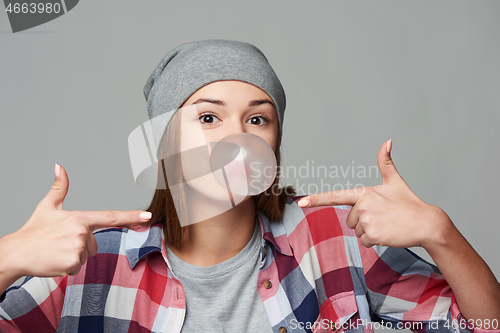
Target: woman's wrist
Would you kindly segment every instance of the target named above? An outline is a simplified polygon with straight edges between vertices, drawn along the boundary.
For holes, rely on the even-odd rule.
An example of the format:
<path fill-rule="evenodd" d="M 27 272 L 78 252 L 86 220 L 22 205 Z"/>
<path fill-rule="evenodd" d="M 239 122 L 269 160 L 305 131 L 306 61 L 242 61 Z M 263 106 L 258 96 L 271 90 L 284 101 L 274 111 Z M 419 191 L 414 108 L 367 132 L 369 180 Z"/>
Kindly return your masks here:
<path fill-rule="evenodd" d="M 12 233 L 0 238 L 0 294 L 2 293 L 11 285 L 17 280 L 23 276 L 21 271 L 18 266 L 19 261 L 12 257 L 16 254 L 17 247 L 15 244 L 15 233 Z"/>
<path fill-rule="evenodd" d="M 460 233 L 446 213 L 440 208 L 429 204 L 429 213 L 428 218 L 429 228 L 420 245 L 432 256 L 435 253 L 448 250 L 453 246 L 454 240 Z"/>

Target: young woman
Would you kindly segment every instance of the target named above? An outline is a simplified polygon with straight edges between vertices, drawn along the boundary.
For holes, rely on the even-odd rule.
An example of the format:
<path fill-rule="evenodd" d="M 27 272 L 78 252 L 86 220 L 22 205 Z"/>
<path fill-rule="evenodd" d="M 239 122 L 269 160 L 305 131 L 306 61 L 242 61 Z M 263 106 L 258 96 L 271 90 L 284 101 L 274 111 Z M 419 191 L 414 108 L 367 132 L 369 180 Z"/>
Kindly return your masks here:
<path fill-rule="evenodd" d="M 500 286 L 487 266 L 457 230 L 446 214 L 439 208 L 425 203 L 416 197 L 398 173 L 390 157 L 391 141 L 383 142 L 377 157 L 384 184 L 375 187 L 326 193 L 298 198 L 288 188 L 279 190 L 277 178 L 268 190 L 255 196 L 229 192 L 209 174 L 202 177 L 188 177 L 192 165 L 183 160 L 182 153 L 202 142 L 217 142 L 232 135 L 247 133 L 263 139 L 274 153 L 278 162 L 285 106 L 285 96 L 279 80 L 262 53 L 252 45 L 234 41 L 211 40 L 184 44 L 171 51 L 160 63 L 146 84 L 145 91 L 150 119 L 161 119 L 152 126 L 159 151 L 181 151 L 180 162 L 174 163 L 174 171 L 183 181 L 167 177 L 164 188 L 157 189 L 147 212 L 69 212 L 61 209 L 68 187 L 68 178 L 64 169 L 56 165 L 56 181 L 24 227 L 0 240 L 0 292 L 22 276 L 29 276 L 21 286 L 8 289 L 0 306 L 0 332 L 225 332 L 294 332 L 373 331 L 373 322 L 383 322 L 391 328 L 408 328 L 418 331 L 465 331 L 500 330 Z M 425 247 L 438 267 L 424 261 L 405 248 L 413 246 Z M 171 167 L 168 163 L 159 168 L 158 184 Z M 168 118 L 156 118 L 176 109 L 196 111 L 192 114 L 178 111 Z M 213 207 L 223 207 L 228 197 L 233 205 L 217 210 Z"/>

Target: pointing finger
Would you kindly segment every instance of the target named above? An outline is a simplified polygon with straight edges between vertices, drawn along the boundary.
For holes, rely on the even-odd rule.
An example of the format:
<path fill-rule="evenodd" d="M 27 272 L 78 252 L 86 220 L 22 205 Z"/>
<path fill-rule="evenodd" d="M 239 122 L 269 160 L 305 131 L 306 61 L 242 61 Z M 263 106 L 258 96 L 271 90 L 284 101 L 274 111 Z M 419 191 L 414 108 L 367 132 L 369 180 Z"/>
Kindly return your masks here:
<path fill-rule="evenodd" d="M 298 205 L 301 207 L 331 206 L 334 205 L 354 205 L 359 198 L 363 190 L 359 190 L 359 187 L 354 189 L 340 190 L 315 194 L 310 195 L 302 198 L 298 201 Z"/>
<path fill-rule="evenodd" d="M 120 227 L 132 224 L 143 224 L 150 220 L 152 214 L 149 212 L 136 210 L 134 211 L 78 211 L 72 212 L 77 215 L 77 217 L 81 223 L 88 227 L 89 229 L 94 230 L 102 228 L 115 227 Z"/>

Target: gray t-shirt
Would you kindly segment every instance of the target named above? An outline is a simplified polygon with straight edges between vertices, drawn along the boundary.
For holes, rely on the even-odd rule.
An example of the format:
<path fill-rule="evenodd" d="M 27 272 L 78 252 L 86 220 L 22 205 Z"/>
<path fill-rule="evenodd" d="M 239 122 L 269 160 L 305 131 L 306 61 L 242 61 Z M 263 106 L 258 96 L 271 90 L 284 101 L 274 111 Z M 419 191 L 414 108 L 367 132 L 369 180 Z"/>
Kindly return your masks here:
<path fill-rule="evenodd" d="M 182 283 L 185 291 L 187 311 L 181 333 L 201 332 L 211 333 L 232 332 L 259 333 L 273 332 L 269 320 L 265 311 L 262 299 L 257 287 L 262 237 L 257 223 L 254 233 L 248 244 L 235 256 L 214 266 L 204 267 L 192 265 L 180 259 L 167 247 L 167 253 L 174 273 Z"/>

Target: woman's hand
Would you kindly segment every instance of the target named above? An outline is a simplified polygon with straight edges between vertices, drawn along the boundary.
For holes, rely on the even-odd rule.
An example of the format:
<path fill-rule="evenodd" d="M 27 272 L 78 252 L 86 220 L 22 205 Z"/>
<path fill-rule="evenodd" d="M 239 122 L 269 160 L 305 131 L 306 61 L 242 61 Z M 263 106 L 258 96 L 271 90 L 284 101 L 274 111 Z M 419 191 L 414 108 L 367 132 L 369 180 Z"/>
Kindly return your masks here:
<path fill-rule="evenodd" d="M 394 247 L 409 247 L 420 246 L 425 248 L 441 241 L 441 237 L 453 226 L 450 219 L 440 208 L 425 203 L 413 193 L 396 169 L 390 155 L 392 139 L 383 144 L 378 153 L 377 161 L 383 180 L 382 185 L 370 187 L 360 187 L 353 189 L 343 190 L 310 195 L 301 199 L 297 204 L 301 207 L 312 207 L 326 205 L 349 205 L 353 206 L 347 218 L 347 226 L 355 230 L 356 234 L 360 239 L 361 244 L 367 247 L 375 245 Z"/>
<path fill-rule="evenodd" d="M 63 211 L 63 203 L 69 187 L 69 180 L 64 169 L 56 164 L 55 174 L 56 178 L 46 197 L 37 205 L 32 215 L 25 225 L 17 231 L 0 239 L 0 293 L 16 280 L 23 276 L 53 277 L 77 274 L 88 258 L 97 254 L 98 248 L 92 231 L 101 228 L 122 226 L 148 222 L 152 213 L 135 210 L 131 211 Z"/>
<path fill-rule="evenodd" d="M 395 247 L 409 247 L 420 246 L 425 248 L 440 270 L 454 293 L 461 312 L 466 319 L 481 323 L 500 319 L 500 285 L 487 265 L 453 224 L 445 212 L 439 208 L 425 203 L 414 194 L 397 171 L 390 156 L 392 141 L 390 140 L 383 144 L 378 154 L 378 163 L 383 179 L 382 185 L 371 187 L 364 187 L 342 191 L 335 191 L 312 195 L 302 198 L 298 203 L 300 207 L 311 207 L 325 205 L 352 205 L 353 207 L 347 218 L 347 225 L 355 231 L 362 245 L 369 247 L 376 245 Z"/>

